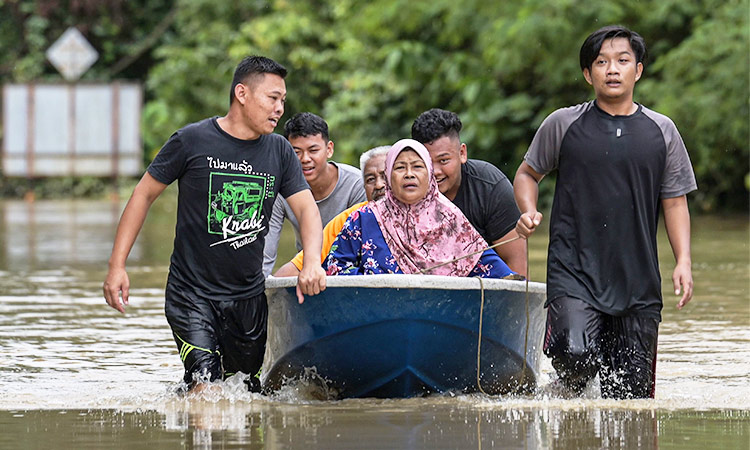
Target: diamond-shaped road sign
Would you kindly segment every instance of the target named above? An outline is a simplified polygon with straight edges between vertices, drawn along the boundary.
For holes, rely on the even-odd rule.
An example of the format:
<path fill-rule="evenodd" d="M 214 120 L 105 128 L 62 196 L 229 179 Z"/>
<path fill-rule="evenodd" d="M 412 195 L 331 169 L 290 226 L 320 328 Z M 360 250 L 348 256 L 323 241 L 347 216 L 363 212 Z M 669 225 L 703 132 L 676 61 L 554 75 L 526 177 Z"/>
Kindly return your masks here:
<path fill-rule="evenodd" d="M 76 80 L 93 65 L 98 58 L 98 54 L 96 51 L 81 33 L 74 27 L 69 27 L 63 34 L 47 51 L 46 55 L 48 59 L 63 76 L 66 80 Z"/>

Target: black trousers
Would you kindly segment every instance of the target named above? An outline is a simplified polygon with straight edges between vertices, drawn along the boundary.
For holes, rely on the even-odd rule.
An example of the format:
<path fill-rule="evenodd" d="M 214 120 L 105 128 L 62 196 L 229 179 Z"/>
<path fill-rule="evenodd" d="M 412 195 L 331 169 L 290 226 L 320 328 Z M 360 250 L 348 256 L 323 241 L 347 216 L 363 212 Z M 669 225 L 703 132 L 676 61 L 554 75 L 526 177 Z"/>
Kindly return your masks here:
<path fill-rule="evenodd" d="M 267 337 L 267 324 L 268 312 L 265 292 L 249 299 L 226 301 L 205 299 L 196 295 L 189 290 L 168 283 L 166 291 L 165 313 L 185 368 L 184 381 L 191 386 L 198 381 L 212 381 L 225 378 L 239 372 L 251 375 L 257 375 L 262 365 Z M 257 376 L 248 380 L 249 389 L 256 392 L 260 391 L 260 384 Z"/>
<path fill-rule="evenodd" d="M 619 399 L 636 398 L 653 398 L 655 387 L 655 368 L 659 320 L 652 315 L 634 314 L 623 316 L 613 316 L 601 312 L 582 300 L 569 297 L 555 298 L 549 305 L 543 353 L 552 359 L 552 364 L 563 384 L 578 395 L 593 377 L 599 373 L 602 397 Z"/>

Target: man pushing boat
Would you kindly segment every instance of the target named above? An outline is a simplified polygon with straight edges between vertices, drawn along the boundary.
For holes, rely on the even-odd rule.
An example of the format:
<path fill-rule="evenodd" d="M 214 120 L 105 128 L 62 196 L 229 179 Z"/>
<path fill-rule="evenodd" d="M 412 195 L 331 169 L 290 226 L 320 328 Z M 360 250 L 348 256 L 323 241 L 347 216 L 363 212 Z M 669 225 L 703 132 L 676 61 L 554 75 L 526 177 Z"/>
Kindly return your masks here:
<path fill-rule="evenodd" d="M 231 86 L 229 112 L 223 117 L 212 117 L 187 126 L 174 133 L 162 148 L 136 187 L 120 219 L 103 291 L 108 305 L 122 313 L 129 301 L 130 282 L 125 269 L 126 260 L 151 205 L 170 183 L 177 180 L 179 185 L 176 232 L 166 289 L 165 312 L 185 368 L 184 380 L 193 390 L 202 390 L 209 382 L 241 372 L 252 376 L 246 381 L 251 391 L 260 391 L 260 384 L 255 375 L 261 367 L 267 335 L 267 307 L 262 269 L 263 245 L 274 202 L 279 195 L 283 195 L 299 221 L 303 248 L 307 254 L 298 281 L 298 295 L 314 295 L 325 289 L 325 275 L 317 255 L 321 252 L 322 230 L 320 215 L 293 149 L 285 138 L 272 133 L 284 111 L 286 68 L 270 59 L 253 55 L 242 60 L 236 68 Z"/>

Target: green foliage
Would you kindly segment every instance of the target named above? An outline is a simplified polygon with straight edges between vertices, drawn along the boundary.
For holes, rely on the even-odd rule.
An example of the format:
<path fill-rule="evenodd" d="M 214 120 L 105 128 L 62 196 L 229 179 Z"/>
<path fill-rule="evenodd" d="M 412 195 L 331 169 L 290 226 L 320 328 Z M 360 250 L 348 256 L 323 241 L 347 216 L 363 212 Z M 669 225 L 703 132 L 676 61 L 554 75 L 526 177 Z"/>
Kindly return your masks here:
<path fill-rule="evenodd" d="M 725 2 L 701 15 L 695 17 L 696 25 L 691 35 L 666 55 L 655 62 L 649 70 L 659 78 L 645 79 L 640 87 L 640 92 L 655 109 L 669 116 L 676 122 L 688 147 L 698 180 L 700 190 L 695 197 L 704 211 L 727 207 L 735 209 L 748 208 L 747 186 L 743 181 L 750 173 L 750 134 L 747 121 L 750 116 L 748 82 L 750 71 L 750 53 L 747 3 L 739 0 Z"/>
<path fill-rule="evenodd" d="M 173 32 L 166 36 L 163 43 L 155 52 L 155 56 L 160 62 L 149 72 L 146 84 L 149 95 L 154 97 L 146 106 L 144 112 L 143 132 L 147 155 L 153 155 L 173 132 L 184 125 L 212 115 L 222 114 L 228 109 L 230 84 L 235 66 L 243 56 L 233 56 L 232 48 L 239 37 L 238 31 L 245 23 L 253 23 L 255 18 L 262 14 L 266 2 L 258 1 L 221 2 L 205 0 L 186 0 L 178 2 L 177 14 Z"/>
<path fill-rule="evenodd" d="M 239 0 L 231 3 L 205 0 L 122 1 L 0 0 L 0 77 L 21 81 L 54 76 L 42 53 L 69 24 L 84 22 L 85 34 L 104 55 L 87 78 L 106 77 L 106 66 L 128 54 L 173 10 L 174 22 L 149 51 L 127 70 L 146 82 L 147 103 L 143 114 L 144 158 L 149 161 L 172 132 L 190 122 L 227 112 L 231 76 L 239 59 L 252 53 L 274 58 L 291 70 L 287 78 L 288 100 L 285 119 L 299 111 L 312 111 L 327 119 L 336 145 L 336 159 L 353 164 L 364 150 L 409 136 L 413 119 L 427 108 L 438 107 L 457 111 L 465 125 L 461 135 L 472 157 L 491 161 L 512 178 L 540 122 L 555 109 L 589 100 L 594 94 L 581 75 L 577 57 L 582 40 L 592 31 L 606 24 L 619 23 L 641 32 L 650 47 L 645 75 L 636 88 L 636 100 L 673 118 L 685 139 L 698 177 L 700 191 L 690 201 L 702 209 L 748 209 L 749 149 L 748 102 L 750 98 L 748 50 L 748 0 L 594 0 L 582 3 L 571 0 L 521 0 L 510 2 L 435 0 Z M 544 180 L 541 193 L 546 200 L 551 195 L 553 180 Z"/>
<path fill-rule="evenodd" d="M 149 51 L 145 52 L 119 73 L 111 73 L 111 68 L 119 61 L 133 54 L 157 24 L 168 12 L 173 2 L 169 0 L 88 0 L 69 1 L 59 0 L 0 0 L 0 78 L 1 82 L 60 81 L 61 77 L 46 59 L 45 52 L 63 33 L 68 27 L 74 26 L 79 29 L 99 53 L 99 58 L 92 68 L 83 76 L 84 80 L 108 80 L 113 76 L 124 78 L 144 78 L 153 63 Z"/>
<path fill-rule="evenodd" d="M 83 75 L 83 81 L 111 81 L 115 79 L 146 80 L 153 62 L 151 49 L 158 45 L 164 34 L 153 34 L 160 23 L 168 17 L 173 4 L 172 0 L 0 0 L 0 83 L 50 82 L 57 83 L 62 82 L 62 77 L 46 58 L 45 51 L 70 27 L 75 25 L 99 53 L 98 61 Z M 0 196 L 22 197 L 28 190 L 33 189 L 39 198 L 48 198 L 66 196 L 89 197 L 102 195 L 111 188 L 111 180 L 88 177 L 65 177 L 42 180 L 8 179 L 0 178 Z"/>
<path fill-rule="evenodd" d="M 30 180 L 25 178 L 0 178 L 0 197 L 19 198 L 24 197 L 29 193 L 33 193 L 34 197 L 40 199 L 89 198 L 103 198 L 113 196 L 126 196 L 130 194 L 135 186 L 134 180 L 127 178 L 120 178 L 114 181 L 110 178 L 71 176 L 61 177 L 39 178 Z"/>

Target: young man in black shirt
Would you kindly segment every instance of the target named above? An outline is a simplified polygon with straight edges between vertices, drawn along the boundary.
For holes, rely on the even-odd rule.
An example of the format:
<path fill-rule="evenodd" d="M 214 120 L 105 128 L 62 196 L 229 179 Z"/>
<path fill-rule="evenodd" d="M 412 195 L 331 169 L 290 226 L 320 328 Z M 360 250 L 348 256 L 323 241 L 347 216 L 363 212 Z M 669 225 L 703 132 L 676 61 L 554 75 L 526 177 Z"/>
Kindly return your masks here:
<path fill-rule="evenodd" d="M 683 291 L 677 306 L 681 308 L 691 299 L 693 290 L 690 249 L 690 222 L 686 194 L 697 188 L 687 152 L 679 133 L 670 119 L 633 101 L 634 85 L 642 76 L 646 47 L 642 36 L 623 27 L 608 26 L 594 32 L 583 43 L 580 53 L 580 63 L 584 78 L 594 89 L 596 100 L 553 112 L 541 125 L 515 177 L 515 195 L 522 214 L 515 229 L 524 237 L 530 237 L 543 218 L 537 210 L 538 182 L 551 170 L 559 170 L 551 214 L 547 282 L 547 300 L 548 312 L 544 351 L 549 356 L 563 386 L 577 395 L 590 379 L 599 374 L 602 396 L 608 398 L 645 398 L 654 396 L 657 336 L 662 301 L 656 239 L 659 210 L 663 209 L 666 228 L 676 261 L 672 279 L 676 295 Z"/>
<path fill-rule="evenodd" d="M 467 158 L 467 145 L 461 142 L 459 134 L 462 124 L 457 114 L 444 110 L 435 108 L 420 114 L 413 124 L 411 132 L 412 138 L 424 144 L 430 153 L 439 190 L 459 208 L 488 244 L 493 244 L 516 237 L 515 226 L 520 214 L 514 198 L 513 187 L 508 179 L 498 168 L 487 162 Z M 519 240 L 494 248 L 498 254 L 514 272 L 526 276 L 526 260 L 525 243 Z"/>
<path fill-rule="evenodd" d="M 108 305 L 122 313 L 129 300 L 129 279 L 125 269 L 126 260 L 151 205 L 170 183 L 177 180 L 179 185 L 176 231 L 166 290 L 165 312 L 185 367 L 184 381 L 194 389 L 201 390 L 207 386 L 206 382 L 224 378 L 238 372 L 255 376 L 262 363 L 266 339 L 267 312 L 262 265 L 264 238 L 275 199 L 283 194 L 299 220 L 306 257 L 298 282 L 298 296 L 316 294 L 325 288 L 325 274 L 320 265 L 322 227 L 319 212 L 291 145 L 281 136 L 272 133 L 284 111 L 286 68 L 265 57 L 246 57 L 237 67 L 230 92 L 230 107 L 225 117 L 213 117 L 188 125 L 174 133 L 160 151 L 134 190 L 119 223 L 103 292 Z M 249 378 L 248 383 L 254 392 L 260 389 L 257 378 Z"/>

